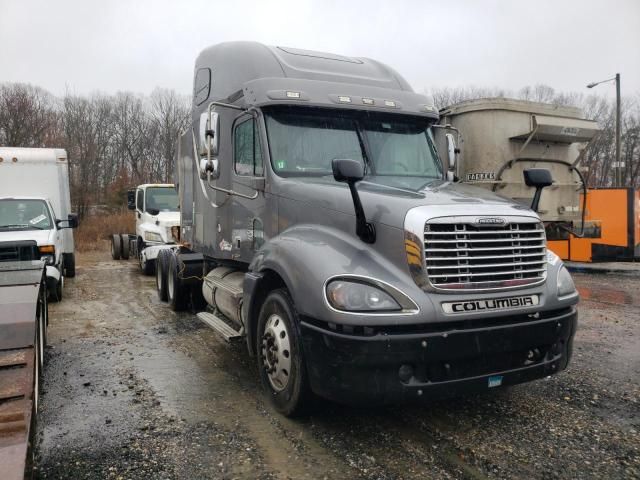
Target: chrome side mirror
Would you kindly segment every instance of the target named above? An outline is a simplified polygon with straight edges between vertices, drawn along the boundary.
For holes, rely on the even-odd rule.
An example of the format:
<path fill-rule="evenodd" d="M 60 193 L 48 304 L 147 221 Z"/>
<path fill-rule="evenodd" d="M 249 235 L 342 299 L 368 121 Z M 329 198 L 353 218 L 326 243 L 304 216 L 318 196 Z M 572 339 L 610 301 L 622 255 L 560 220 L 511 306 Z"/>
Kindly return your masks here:
<path fill-rule="evenodd" d="M 219 138 L 219 117 L 217 112 L 206 111 L 201 114 L 199 128 L 200 153 L 202 157 L 209 154 L 212 156 L 217 156 L 218 152 Z"/>
<path fill-rule="evenodd" d="M 445 134 L 446 139 L 447 149 L 449 168 L 450 171 L 455 171 L 456 167 L 457 159 L 457 154 L 459 151 L 457 147 L 454 135 L 450 133 Z"/>
<path fill-rule="evenodd" d="M 201 114 L 199 128 L 199 151 L 201 158 L 199 164 L 199 175 L 201 179 L 217 179 L 219 175 L 218 158 L 217 160 L 219 141 L 219 117 L 217 112 L 213 112 L 210 106 L 207 110 Z"/>
<path fill-rule="evenodd" d="M 457 145 L 457 141 L 461 141 L 461 136 L 458 129 L 449 124 L 441 125 L 436 124 L 431 127 L 432 138 L 443 165 L 442 166 L 445 171 L 445 179 L 449 181 L 457 181 L 458 157 L 460 150 Z M 447 158 L 445 158 L 445 150 Z"/>
<path fill-rule="evenodd" d="M 210 160 L 205 157 L 200 159 L 199 164 L 199 175 L 202 180 L 206 180 L 210 179 L 213 180 L 219 178 L 220 173 L 219 170 L 219 163 L 217 157 Z"/>

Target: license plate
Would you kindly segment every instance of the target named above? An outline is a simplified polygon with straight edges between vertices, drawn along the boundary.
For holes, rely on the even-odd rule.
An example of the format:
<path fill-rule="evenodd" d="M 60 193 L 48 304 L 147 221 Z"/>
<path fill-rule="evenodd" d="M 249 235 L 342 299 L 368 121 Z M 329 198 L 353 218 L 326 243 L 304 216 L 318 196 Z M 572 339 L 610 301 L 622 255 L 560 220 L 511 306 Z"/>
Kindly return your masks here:
<path fill-rule="evenodd" d="M 491 388 L 497 387 L 502 385 L 503 376 L 499 375 L 494 375 L 496 376 L 492 376 L 488 377 L 488 387 Z"/>
<path fill-rule="evenodd" d="M 472 300 L 453 302 L 445 302 L 441 304 L 444 312 L 450 314 L 479 313 L 487 311 L 497 311 L 510 310 L 535 306 L 539 304 L 539 295 L 529 295 L 525 296 L 505 297 L 492 299 Z"/>

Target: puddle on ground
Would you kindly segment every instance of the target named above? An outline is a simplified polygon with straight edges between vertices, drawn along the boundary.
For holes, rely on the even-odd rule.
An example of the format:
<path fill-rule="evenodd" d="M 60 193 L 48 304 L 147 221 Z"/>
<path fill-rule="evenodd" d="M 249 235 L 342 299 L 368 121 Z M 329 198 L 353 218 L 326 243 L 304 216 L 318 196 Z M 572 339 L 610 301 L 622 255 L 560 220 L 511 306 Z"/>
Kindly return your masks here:
<path fill-rule="evenodd" d="M 581 299 L 604 303 L 622 305 L 633 305 L 637 303 L 631 295 L 624 291 L 602 287 L 595 288 L 583 286 L 579 286 L 578 289 Z"/>

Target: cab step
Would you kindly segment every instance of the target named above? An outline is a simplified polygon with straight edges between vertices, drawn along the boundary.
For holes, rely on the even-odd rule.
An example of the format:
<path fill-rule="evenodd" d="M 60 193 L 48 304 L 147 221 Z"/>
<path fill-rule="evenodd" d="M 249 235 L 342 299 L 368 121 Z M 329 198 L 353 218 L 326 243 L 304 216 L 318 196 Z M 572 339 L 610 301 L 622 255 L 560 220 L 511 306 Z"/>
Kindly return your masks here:
<path fill-rule="evenodd" d="M 196 315 L 199 319 L 222 336 L 227 342 L 234 342 L 243 339 L 245 335 L 243 331 L 244 329 L 237 331 L 216 315 L 208 312 L 200 312 Z"/>

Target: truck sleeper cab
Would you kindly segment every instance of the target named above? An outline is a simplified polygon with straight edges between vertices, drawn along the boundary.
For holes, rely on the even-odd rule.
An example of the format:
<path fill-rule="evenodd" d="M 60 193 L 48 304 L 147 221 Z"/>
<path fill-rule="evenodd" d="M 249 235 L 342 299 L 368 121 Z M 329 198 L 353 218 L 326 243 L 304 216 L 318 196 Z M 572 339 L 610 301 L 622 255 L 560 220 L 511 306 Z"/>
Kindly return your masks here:
<path fill-rule="evenodd" d="M 560 259 L 546 250 L 545 231 L 537 214 L 529 208 L 480 188 L 449 181 L 434 142 L 438 113 L 428 98 L 414 93 L 398 73 L 375 61 L 236 41 L 203 50 L 196 62 L 192 126 L 181 136 L 175 174 L 181 205 L 181 246 L 172 252 L 159 273 L 179 306 L 199 305 L 199 289 L 210 308 L 197 316 L 228 339 L 245 338 L 249 352 L 256 356 L 263 384 L 277 409 L 287 416 L 303 409 L 309 392 L 340 402 L 366 404 L 407 401 L 518 383 L 557 373 L 567 367 L 576 326 L 578 293 Z"/>

